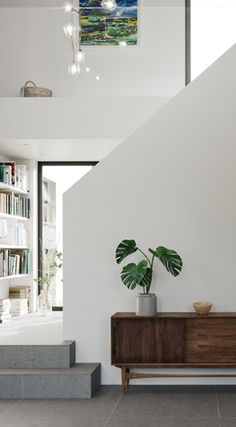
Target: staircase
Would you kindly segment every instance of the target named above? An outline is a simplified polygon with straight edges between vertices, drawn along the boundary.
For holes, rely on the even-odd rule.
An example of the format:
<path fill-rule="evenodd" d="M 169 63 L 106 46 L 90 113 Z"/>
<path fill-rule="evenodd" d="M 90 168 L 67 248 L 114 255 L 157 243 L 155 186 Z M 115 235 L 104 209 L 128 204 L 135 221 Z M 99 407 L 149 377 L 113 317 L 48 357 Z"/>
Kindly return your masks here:
<path fill-rule="evenodd" d="M 75 341 L 65 341 L 57 345 L 0 345 L 0 399 L 50 399 L 65 398 L 63 399 L 80 398 L 91 398 L 99 387 L 101 380 L 101 367 L 99 363 L 75 363 Z"/>

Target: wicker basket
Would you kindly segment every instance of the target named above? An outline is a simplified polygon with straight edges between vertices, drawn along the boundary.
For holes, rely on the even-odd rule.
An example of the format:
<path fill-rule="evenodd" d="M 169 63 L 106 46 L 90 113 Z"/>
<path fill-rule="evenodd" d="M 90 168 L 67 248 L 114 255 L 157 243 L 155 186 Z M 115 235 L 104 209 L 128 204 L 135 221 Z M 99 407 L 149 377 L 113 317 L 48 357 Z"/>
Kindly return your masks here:
<path fill-rule="evenodd" d="M 210 311 L 213 305 L 209 302 L 195 302 L 197 303 L 193 303 L 193 307 L 196 313 L 200 315 L 207 315 Z"/>
<path fill-rule="evenodd" d="M 51 90 L 46 88 L 38 87 L 36 85 L 33 81 L 27 81 L 21 91 L 23 97 L 50 97 L 52 96 L 52 92 Z"/>

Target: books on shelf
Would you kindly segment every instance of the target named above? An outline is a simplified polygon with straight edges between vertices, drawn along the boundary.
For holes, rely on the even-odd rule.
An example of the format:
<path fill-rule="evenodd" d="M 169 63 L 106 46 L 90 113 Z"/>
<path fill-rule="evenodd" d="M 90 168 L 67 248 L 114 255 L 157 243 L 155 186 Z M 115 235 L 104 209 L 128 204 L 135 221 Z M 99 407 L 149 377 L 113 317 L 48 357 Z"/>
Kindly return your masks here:
<path fill-rule="evenodd" d="M 0 218 L 0 243 L 1 245 L 10 246 L 17 246 L 26 247 L 27 245 L 27 231 L 23 223 L 22 222 L 12 221 L 7 222 L 7 221 Z"/>
<path fill-rule="evenodd" d="M 12 299 L 26 299 L 30 300 L 29 299 L 31 288 L 28 286 L 22 286 L 18 287 L 10 287 L 9 290 L 9 298 Z"/>
<path fill-rule="evenodd" d="M 7 193 L 1 192 L 0 195 L 0 212 L 6 214 L 19 216 L 27 218 L 30 218 L 30 199 L 21 195 L 16 194 L 12 193 Z"/>
<path fill-rule="evenodd" d="M 10 186 L 14 186 L 15 184 L 15 170 L 16 172 L 15 162 L 13 161 L 11 162 L 0 162 L 0 182 L 1 182 Z"/>
<path fill-rule="evenodd" d="M 28 169 L 26 165 L 16 165 L 14 161 L 10 161 L 8 162 L 0 162 L 0 182 L 1 182 L 10 186 L 13 186 L 26 192 L 28 191 L 29 177 Z"/>
<path fill-rule="evenodd" d="M 17 250 L 3 249 L 5 250 L 0 250 L 0 277 L 5 277 L 15 275 L 24 274 L 28 274 L 29 270 L 29 252 L 26 248 L 26 250 Z"/>
<path fill-rule="evenodd" d="M 21 316 L 26 314 L 29 312 L 28 307 L 28 298 L 10 298 L 10 306 L 11 304 L 10 312 L 12 317 Z"/>
<path fill-rule="evenodd" d="M 28 191 L 28 170 L 26 165 L 16 165 L 16 187 L 24 191 Z"/>
<path fill-rule="evenodd" d="M 0 323 L 3 323 L 9 321 L 11 318 L 11 312 L 10 314 L 11 306 L 10 299 L 4 299 L 0 298 Z"/>

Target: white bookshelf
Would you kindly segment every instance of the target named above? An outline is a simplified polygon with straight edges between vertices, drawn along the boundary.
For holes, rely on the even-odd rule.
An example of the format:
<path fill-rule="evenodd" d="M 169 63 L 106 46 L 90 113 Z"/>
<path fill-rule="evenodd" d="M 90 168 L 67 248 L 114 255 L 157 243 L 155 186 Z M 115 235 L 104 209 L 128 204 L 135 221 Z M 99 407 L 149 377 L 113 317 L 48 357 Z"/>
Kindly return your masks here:
<path fill-rule="evenodd" d="M 21 250 L 25 250 L 29 249 L 28 246 L 22 246 L 12 245 L 5 243 L 7 244 L 0 244 L 0 249 L 12 249 Z"/>
<path fill-rule="evenodd" d="M 30 218 L 20 216 L 18 215 L 14 215 L 3 213 L 0 212 L 0 219 L 12 220 L 21 221 L 28 221 L 29 219 Z"/>
<path fill-rule="evenodd" d="M 33 312 L 37 309 L 37 286 L 34 280 L 37 278 L 37 236 L 38 224 L 37 220 L 38 216 L 37 201 L 37 162 L 33 160 L 27 160 L 21 159 L 16 161 L 16 165 L 26 165 L 28 169 L 28 191 L 25 191 L 17 187 L 0 182 L 0 192 L 5 193 L 19 195 L 30 200 L 30 218 L 0 212 L 0 220 L 6 220 L 9 227 L 14 229 L 14 225 L 23 223 L 27 234 L 26 239 L 26 244 L 23 246 L 15 245 L 11 237 L 7 241 L 7 238 L 0 243 L 0 250 L 14 250 L 18 251 L 28 250 L 30 254 L 29 269 L 28 273 L 0 277 L 0 297 L 7 298 L 9 294 L 9 289 L 12 287 L 25 286 L 31 288 L 30 297 L 30 311 Z M 16 159 L 12 158 L 6 159 L 2 159 L 2 161 L 13 161 Z"/>
<path fill-rule="evenodd" d="M 29 192 L 27 192 L 18 188 L 15 186 L 11 186 L 4 183 L 0 182 L 0 192 L 2 191 L 8 193 L 13 193 L 22 195 L 30 197 L 29 196 Z"/>
<path fill-rule="evenodd" d="M 24 278 L 28 278 L 29 275 L 27 274 L 21 274 L 17 275 L 12 275 L 0 277 L 0 281 L 6 280 L 19 279 Z"/>

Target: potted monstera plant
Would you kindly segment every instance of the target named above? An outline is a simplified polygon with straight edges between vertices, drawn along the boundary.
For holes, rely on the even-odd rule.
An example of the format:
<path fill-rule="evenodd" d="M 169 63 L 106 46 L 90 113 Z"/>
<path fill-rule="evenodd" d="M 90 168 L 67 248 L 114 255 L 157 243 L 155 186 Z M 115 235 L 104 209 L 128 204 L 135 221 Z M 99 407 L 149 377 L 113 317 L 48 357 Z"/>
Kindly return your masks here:
<path fill-rule="evenodd" d="M 181 258 L 176 251 L 160 246 L 155 249 L 148 248 L 150 255 L 145 254 L 137 245 L 135 241 L 126 239 L 126 240 L 121 241 L 116 250 L 116 262 L 119 264 L 128 256 L 138 251 L 143 255 L 144 259 L 142 259 L 137 263 L 130 263 L 123 267 L 121 274 L 121 279 L 125 286 L 132 290 L 139 286 L 142 288 L 143 292 L 137 295 L 137 315 L 148 316 L 156 315 L 157 309 L 157 299 L 156 295 L 150 292 L 153 275 L 154 262 L 157 259 L 165 266 L 166 270 L 174 276 L 179 275 L 182 269 L 183 263 Z"/>

